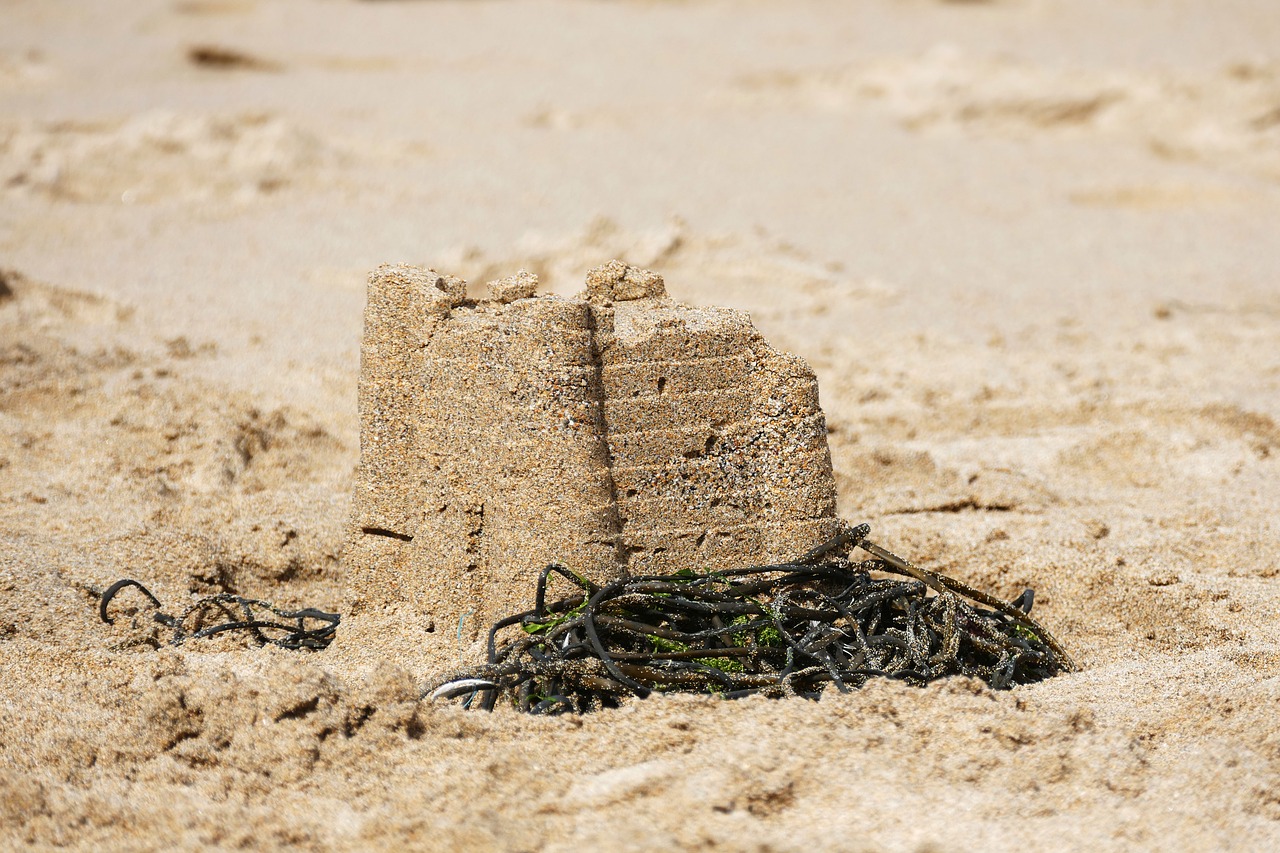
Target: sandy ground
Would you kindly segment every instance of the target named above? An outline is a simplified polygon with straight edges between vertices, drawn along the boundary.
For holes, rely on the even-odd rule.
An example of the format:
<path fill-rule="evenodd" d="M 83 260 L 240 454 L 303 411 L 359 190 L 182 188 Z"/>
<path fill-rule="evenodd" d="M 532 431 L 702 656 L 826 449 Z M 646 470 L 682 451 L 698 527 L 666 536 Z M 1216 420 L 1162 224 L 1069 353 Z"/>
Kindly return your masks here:
<path fill-rule="evenodd" d="M 1280 844 L 1280 7 L 1267 1 L 1011 0 L 1007 2 L 357 2 L 353 0 L 140 0 L 70 3 L 0 2 L 0 452 L 0 847 L 232 848 L 918 850 L 1266 849 Z M 409 623 L 391 643 L 422 647 L 420 666 L 390 665 L 376 635 L 310 655 L 223 641 L 156 649 L 96 620 L 96 595 L 117 577 L 139 577 L 173 608 L 193 594 L 225 591 L 341 610 L 346 595 L 341 551 L 358 447 L 355 398 L 365 274 L 384 260 L 429 264 L 479 283 L 526 265 L 554 292 L 575 292 L 588 267 L 617 256 L 660 270 L 677 299 L 748 309 L 773 345 L 804 355 L 820 377 L 844 517 L 871 522 L 877 542 L 1009 599 L 1034 586 L 1038 615 L 1084 664 L 1081 672 L 999 695 L 963 680 L 918 689 L 885 682 L 816 703 L 659 698 L 583 718 L 539 719 L 428 706 L 415 699 L 434 669 L 475 659 L 474 643 Z"/>

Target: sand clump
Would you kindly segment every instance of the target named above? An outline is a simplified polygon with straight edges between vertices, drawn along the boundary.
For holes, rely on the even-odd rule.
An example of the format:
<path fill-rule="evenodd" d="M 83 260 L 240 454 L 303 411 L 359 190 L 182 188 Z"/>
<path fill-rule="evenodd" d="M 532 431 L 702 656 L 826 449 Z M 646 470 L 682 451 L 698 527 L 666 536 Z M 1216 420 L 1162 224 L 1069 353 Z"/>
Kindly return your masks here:
<path fill-rule="evenodd" d="M 537 574 L 546 563 L 559 562 L 599 584 L 630 574 L 722 568 L 791 558 L 836 532 L 834 483 L 815 377 L 803 361 L 770 348 L 741 311 L 683 306 L 668 298 L 660 275 L 615 261 L 590 271 L 582 298 L 533 297 L 536 278 L 520 274 L 490 285 L 494 301 L 466 302 L 465 289 L 435 271 L 384 265 L 371 276 L 361 371 L 361 456 L 348 557 L 353 614 L 392 605 L 450 624 L 472 618 L 471 629 L 527 607 Z"/>
<path fill-rule="evenodd" d="M 534 274 L 522 269 L 515 274 L 504 278 L 489 282 L 487 286 L 490 297 L 493 301 L 505 304 L 520 299 L 530 298 L 536 295 L 539 283 L 538 277 Z"/>

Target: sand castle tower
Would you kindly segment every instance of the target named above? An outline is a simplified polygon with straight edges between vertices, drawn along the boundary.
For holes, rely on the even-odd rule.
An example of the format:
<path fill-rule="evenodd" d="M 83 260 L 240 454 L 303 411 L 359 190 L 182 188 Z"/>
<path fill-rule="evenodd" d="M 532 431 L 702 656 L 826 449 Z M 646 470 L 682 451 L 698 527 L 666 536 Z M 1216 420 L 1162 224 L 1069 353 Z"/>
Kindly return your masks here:
<path fill-rule="evenodd" d="M 693 308 L 668 300 L 661 276 L 614 261 L 589 273 L 584 297 L 533 296 L 537 279 L 525 273 L 490 284 L 491 300 L 469 301 L 461 280 L 410 266 L 382 266 L 370 276 L 359 388 L 361 453 L 348 556 L 353 611 L 408 608 L 449 624 L 466 615 L 474 629 L 530 606 L 535 577 L 548 562 L 560 562 L 597 582 L 637 574 L 760 563 L 794 556 L 836 532 L 835 489 L 815 376 L 803 359 L 771 349 L 743 312 L 722 308 Z"/>

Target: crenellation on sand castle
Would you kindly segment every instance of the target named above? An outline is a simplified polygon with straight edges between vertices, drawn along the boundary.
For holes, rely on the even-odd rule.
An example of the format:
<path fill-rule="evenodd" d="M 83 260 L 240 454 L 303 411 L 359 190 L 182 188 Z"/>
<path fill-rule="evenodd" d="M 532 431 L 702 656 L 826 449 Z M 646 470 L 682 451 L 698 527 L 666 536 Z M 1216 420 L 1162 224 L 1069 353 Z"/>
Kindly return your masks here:
<path fill-rule="evenodd" d="M 445 620 L 474 615 L 477 626 L 524 607 L 537 574 L 548 562 L 560 562 L 599 584 L 629 575 L 776 561 L 801 552 L 835 532 L 835 490 L 815 376 L 802 359 L 772 349 L 741 311 L 683 306 L 667 297 L 662 276 L 615 261 L 591 271 L 581 297 L 535 296 L 537 278 L 525 272 L 489 284 L 490 301 L 468 302 L 459 280 L 413 267 L 383 266 L 371 274 L 360 382 L 361 456 L 349 554 L 353 607 L 405 607 Z"/>
<path fill-rule="evenodd" d="M 649 299 L 666 299 L 665 281 L 659 274 L 628 265 L 615 259 L 587 273 L 585 297 L 592 305 L 609 306 L 616 302 Z"/>
<path fill-rule="evenodd" d="M 505 304 L 520 299 L 531 298 L 535 296 L 539 284 L 538 277 L 534 274 L 522 269 L 510 276 L 497 280 L 488 282 L 486 286 L 491 300 L 497 302 Z"/>

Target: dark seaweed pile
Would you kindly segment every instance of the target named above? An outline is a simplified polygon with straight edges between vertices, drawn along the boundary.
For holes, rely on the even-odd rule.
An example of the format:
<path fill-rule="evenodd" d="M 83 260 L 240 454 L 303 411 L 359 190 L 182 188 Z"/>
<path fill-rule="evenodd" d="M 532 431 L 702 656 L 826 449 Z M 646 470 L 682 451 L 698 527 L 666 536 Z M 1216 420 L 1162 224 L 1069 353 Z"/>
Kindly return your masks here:
<path fill-rule="evenodd" d="M 949 578 L 915 566 L 865 539 L 869 526 L 845 527 L 838 536 L 792 562 L 703 573 L 684 571 L 671 575 L 635 576 L 599 587 L 563 566 L 549 565 L 539 576 L 534 609 L 502 619 L 489 632 L 488 663 L 449 676 L 427 693 L 434 699 L 462 699 L 464 706 L 488 709 L 505 700 L 530 713 L 584 712 L 617 705 L 623 698 L 659 692 L 714 693 L 730 699 L 752 695 L 817 697 L 829 684 L 844 692 L 881 676 L 919 685 L 954 674 L 980 678 L 996 690 L 1034 682 L 1074 669 L 1073 662 L 1051 635 L 1029 616 L 1033 595 L 1029 589 L 1014 603 L 1002 601 Z M 576 587 L 576 593 L 547 604 L 547 586 L 556 577 Z M 872 558 L 853 562 L 848 554 L 860 547 Z M 516 634 L 498 646 L 499 634 Z"/>

